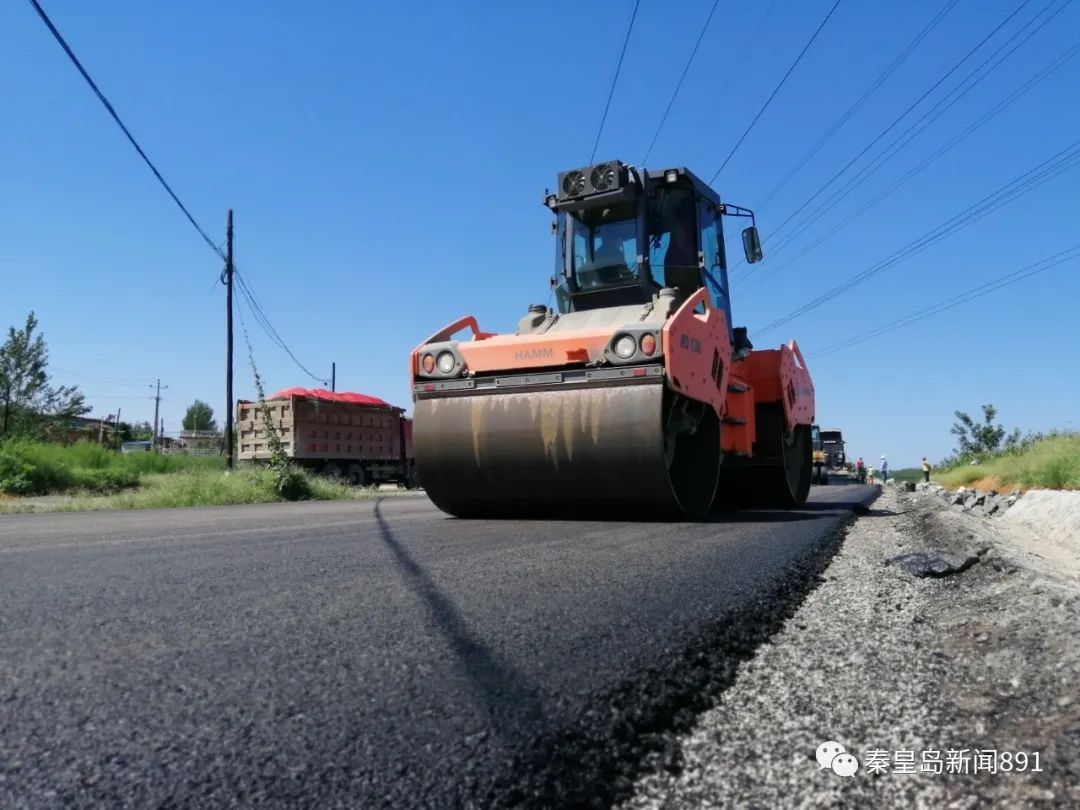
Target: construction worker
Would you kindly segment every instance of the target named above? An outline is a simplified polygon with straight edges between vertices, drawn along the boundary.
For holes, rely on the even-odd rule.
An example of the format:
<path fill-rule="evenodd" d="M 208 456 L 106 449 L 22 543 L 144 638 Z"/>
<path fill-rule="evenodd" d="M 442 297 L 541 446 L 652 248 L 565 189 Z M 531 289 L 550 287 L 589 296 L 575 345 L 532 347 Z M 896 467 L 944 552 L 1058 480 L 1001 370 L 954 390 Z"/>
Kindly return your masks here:
<path fill-rule="evenodd" d="M 887 483 L 888 467 L 888 463 L 885 456 L 883 454 L 881 457 L 881 465 L 880 463 L 881 470 L 882 484 Z"/>
<path fill-rule="evenodd" d="M 873 466 L 869 466 L 867 470 L 868 482 L 871 486 L 875 484 L 875 469 Z"/>
<path fill-rule="evenodd" d="M 865 467 L 863 459 L 862 460 L 861 455 L 857 460 L 855 466 L 855 470 L 857 478 L 861 484 L 865 479 Z"/>
<path fill-rule="evenodd" d="M 923 457 L 922 462 L 922 470 L 924 477 L 924 482 L 929 484 L 930 476 L 930 466 L 926 457 Z"/>

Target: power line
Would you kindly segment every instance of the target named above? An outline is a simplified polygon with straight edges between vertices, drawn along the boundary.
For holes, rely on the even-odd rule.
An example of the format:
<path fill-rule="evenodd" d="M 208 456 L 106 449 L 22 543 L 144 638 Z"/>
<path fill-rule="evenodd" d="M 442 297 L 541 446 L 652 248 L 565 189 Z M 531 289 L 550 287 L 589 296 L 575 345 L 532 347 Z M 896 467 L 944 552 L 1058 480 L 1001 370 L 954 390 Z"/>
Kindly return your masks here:
<path fill-rule="evenodd" d="M 59 44 L 132 145 L 191 224 L 210 248 L 223 259 L 224 255 L 194 218 L 169 185 L 138 143 L 116 112 L 113 106 L 100 90 L 48 16 L 37 0 L 28 0 Z"/>
<path fill-rule="evenodd" d="M 694 140 L 695 145 L 699 144 L 704 136 L 709 131 L 707 125 L 711 119 L 732 80 L 735 71 L 724 71 L 724 80 L 717 91 L 713 96 L 712 102 L 696 130 L 699 136 Z M 776 6 L 778 0 L 772 0 L 750 35 L 744 38 L 743 46 L 738 56 L 732 64 L 744 65 L 751 48 L 758 41 L 761 32 Z"/>
<path fill-rule="evenodd" d="M 758 334 L 763 334 L 789 322 L 848 291 L 858 285 L 940 240 L 984 217 L 1011 201 L 1035 189 L 1062 173 L 1080 164 L 1080 139 L 1040 164 L 1011 181 L 966 209 L 889 256 L 784 316 L 763 327 Z"/>
<path fill-rule="evenodd" d="M 711 185 L 723 170 L 766 110 L 792 73 L 840 4 L 841 0 L 837 0 L 834 4 L 794 61 L 751 122 L 725 159 L 707 183 Z"/>
<path fill-rule="evenodd" d="M 191 214 L 187 207 L 179 198 L 151 160 L 119 116 L 116 110 L 102 92 L 70 47 L 37 0 L 29 0 L 31 4 L 44 24 L 48 27 L 54 37 L 91 89 L 127 138 L 162 186 L 194 228 L 218 258 L 225 261 L 226 257 L 220 246 L 211 239 Z M 257 312 L 256 320 L 271 338 L 293 361 L 306 374 L 316 381 L 325 382 L 314 375 L 296 359 L 296 356 L 274 328 L 267 315 L 255 301 L 253 307 L 253 312 Z M 246 295 L 254 300 L 254 296 L 249 288 L 241 281 Z M 637 5 L 635 4 L 633 13 L 637 15 Z M 627 31 L 627 39 L 631 33 Z M 622 50 L 625 52 L 625 43 Z M 620 66 L 623 58 L 620 57 Z M 630 25 L 633 26 L 633 18 Z"/>
<path fill-rule="evenodd" d="M 922 42 L 929 35 L 960 0 L 949 0 L 946 4 L 916 36 L 894 59 L 890 64 L 864 92 L 859 98 L 829 129 L 819 140 L 773 188 L 768 192 L 764 198 L 755 208 L 760 213 L 765 207 L 789 182 L 832 138 L 843 126 L 869 99 L 881 86 L 907 59 Z"/>
<path fill-rule="evenodd" d="M 1042 81 L 1080 54 L 1080 42 L 1077 42 L 1060 54 L 1048 65 L 949 141 L 904 174 L 840 222 L 803 248 L 800 252 L 777 265 L 769 272 L 755 276 L 758 282 L 740 291 L 745 295 L 757 289 L 770 278 L 815 249 L 892 193 L 909 180 L 916 176 L 1003 111 L 1015 101 L 1030 91 Z"/>
<path fill-rule="evenodd" d="M 219 258 L 225 260 L 225 255 L 221 247 L 212 240 L 194 218 L 149 158 L 116 112 L 114 107 L 103 94 L 37 0 L 29 0 L 44 23 L 132 145 L 160 183 L 204 241 Z M 314 379 L 319 380 L 298 361 L 292 352 L 276 332 L 265 313 L 259 308 L 259 323 L 279 346 L 285 351 L 302 370 Z"/>
<path fill-rule="evenodd" d="M 1080 140 L 1069 147 L 980 201 L 885 259 L 846 281 L 790 314 L 764 327 L 763 332 L 777 327 L 837 297 L 852 288 L 938 241 L 984 217 L 1011 201 L 1027 193 L 1080 163 Z"/>
<path fill-rule="evenodd" d="M 635 0 L 634 6 L 631 18 L 627 29 L 614 76 L 612 80 L 603 114 L 596 136 L 591 156 L 590 155 L 589 164 L 593 162 L 612 99 L 614 91 L 623 61 L 640 2 L 640 0 Z"/>
<path fill-rule="evenodd" d="M 96 383 L 120 386 L 142 386 L 153 381 L 154 378 L 126 378 L 95 374 L 79 370 L 63 368 L 49 364 L 49 372 L 57 372 L 60 377 L 70 379 L 84 379 Z"/>
<path fill-rule="evenodd" d="M 811 359 L 824 357 L 870 338 L 876 337 L 946 311 L 986 295 L 1073 260 L 1080 258 L 1080 243 L 1065 250 L 944 300 L 876 328 L 848 338 L 810 355 Z"/>
<path fill-rule="evenodd" d="M 240 273 L 238 269 L 234 269 L 234 278 L 242 299 L 248 306 L 254 320 L 263 330 L 274 344 L 286 352 L 296 365 L 299 368 L 313 380 L 328 386 L 328 381 L 316 375 L 301 363 L 276 330 L 251 290 L 245 279 Z"/>
<path fill-rule="evenodd" d="M 1019 6 L 991 31 L 973 48 L 932 85 L 902 113 L 827 181 L 808 198 L 773 231 L 773 239 L 792 220 L 828 188 L 865 154 L 871 149 L 908 115 L 914 109 L 966 62 L 976 52 L 1032 0 L 1022 0 Z"/>
<path fill-rule="evenodd" d="M 704 36 L 719 4 L 719 0 L 715 0 L 708 14 L 685 66 L 654 134 L 644 157 L 641 162 L 641 166 L 645 167 L 649 156 L 660 134 L 687 74 L 691 66 Z"/>
<path fill-rule="evenodd" d="M 1054 4 L 1058 0 L 1051 0 L 1036 15 L 1012 35 L 917 120 L 887 146 L 842 187 L 834 192 L 830 197 L 813 211 L 772 249 L 772 253 L 782 250 L 901 151 L 923 131 L 978 85 L 1061 12 L 1072 0 L 1068 0 L 1041 23 L 981 75 L 977 75 Z"/>
<path fill-rule="evenodd" d="M 133 396 L 111 395 L 100 395 L 85 393 L 83 394 L 84 399 L 103 400 L 107 399 L 111 400 L 132 401 L 140 401 L 144 400 L 148 401 L 152 401 L 156 398 L 153 396 Z"/>
<path fill-rule="evenodd" d="M 300 369 L 312 379 L 327 386 L 327 381 L 314 374 L 301 363 L 274 327 L 246 281 L 240 276 L 238 271 L 234 271 L 239 291 L 247 304 L 255 321 L 264 331 L 274 344 L 286 352 L 296 365 Z"/>
<path fill-rule="evenodd" d="M 238 306 L 236 310 L 248 353 L 248 358 L 257 388 L 262 388 L 262 379 L 255 364 L 253 348 L 243 315 L 243 307 Z M 249 306 L 249 310 L 255 315 L 255 312 L 250 299 L 242 298 L 243 302 Z"/>

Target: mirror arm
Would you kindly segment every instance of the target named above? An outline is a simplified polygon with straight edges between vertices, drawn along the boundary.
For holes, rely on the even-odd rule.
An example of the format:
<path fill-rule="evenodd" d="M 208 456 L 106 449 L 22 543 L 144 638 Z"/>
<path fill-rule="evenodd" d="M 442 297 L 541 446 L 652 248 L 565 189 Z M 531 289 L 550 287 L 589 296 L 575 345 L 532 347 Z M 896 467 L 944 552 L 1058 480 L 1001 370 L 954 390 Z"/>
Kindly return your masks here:
<path fill-rule="evenodd" d="M 754 212 L 750 209 L 728 203 L 721 203 L 716 208 L 718 213 L 722 215 L 729 216 L 747 217 L 751 218 L 752 225 L 756 227 L 756 220 Z"/>

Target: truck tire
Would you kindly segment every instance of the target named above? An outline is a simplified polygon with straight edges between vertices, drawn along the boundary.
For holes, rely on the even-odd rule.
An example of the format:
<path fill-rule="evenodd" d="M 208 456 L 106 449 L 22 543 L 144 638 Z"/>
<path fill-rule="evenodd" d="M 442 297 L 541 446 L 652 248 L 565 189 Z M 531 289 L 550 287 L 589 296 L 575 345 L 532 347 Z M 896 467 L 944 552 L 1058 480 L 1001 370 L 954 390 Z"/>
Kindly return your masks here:
<path fill-rule="evenodd" d="M 366 472 L 362 466 L 356 463 L 349 465 L 346 475 L 347 482 L 354 486 L 365 486 L 368 482 L 368 477 Z"/>

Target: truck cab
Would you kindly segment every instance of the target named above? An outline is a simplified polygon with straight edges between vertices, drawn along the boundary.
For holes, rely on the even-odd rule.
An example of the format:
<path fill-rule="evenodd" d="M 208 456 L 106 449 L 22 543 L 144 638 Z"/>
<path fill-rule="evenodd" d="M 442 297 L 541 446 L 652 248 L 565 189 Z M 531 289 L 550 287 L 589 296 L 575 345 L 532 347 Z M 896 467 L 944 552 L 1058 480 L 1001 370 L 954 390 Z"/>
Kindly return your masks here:
<path fill-rule="evenodd" d="M 846 462 L 845 445 L 841 430 L 837 429 L 821 430 L 821 437 L 824 450 L 826 454 L 828 468 L 842 468 Z"/>

